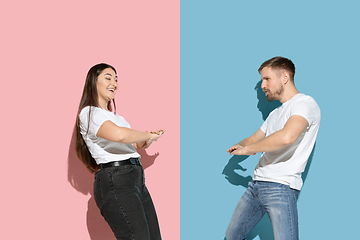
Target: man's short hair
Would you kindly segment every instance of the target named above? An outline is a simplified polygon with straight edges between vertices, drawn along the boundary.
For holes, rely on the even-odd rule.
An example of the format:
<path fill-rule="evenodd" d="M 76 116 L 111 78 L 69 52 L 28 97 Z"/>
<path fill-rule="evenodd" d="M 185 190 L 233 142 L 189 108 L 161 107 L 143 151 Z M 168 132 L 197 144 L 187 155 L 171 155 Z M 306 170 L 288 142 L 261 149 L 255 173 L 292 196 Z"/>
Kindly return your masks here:
<path fill-rule="evenodd" d="M 259 73 L 261 73 L 262 69 L 266 67 L 269 67 L 274 70 L 286 70 L 289 74 L 290 79 L 293 81 L 294 81 L 295 70 L 295 66 L 293 62 L 289 59 L 282 57 L 278 57 L 275 57 L 268 60 L 263 63 L 258 70 Z"/>

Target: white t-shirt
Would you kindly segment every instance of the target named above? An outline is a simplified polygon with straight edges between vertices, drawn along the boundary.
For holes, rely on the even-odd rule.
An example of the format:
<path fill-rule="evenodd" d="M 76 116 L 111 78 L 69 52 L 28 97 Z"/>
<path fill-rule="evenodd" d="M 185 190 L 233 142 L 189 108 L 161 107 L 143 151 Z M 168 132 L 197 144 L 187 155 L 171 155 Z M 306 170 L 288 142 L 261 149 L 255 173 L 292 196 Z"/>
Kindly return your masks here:
<path fill-rule="evenodd" d="M 276 151 L 268 152 L 263 153 L 255 169 L 253 176 L 253 180 L 262 181 L 276 182 L 288 185 L 293 189 L 300 190 L 303 183 L 301 178 L 301 174 L 304 170 L 310 154 L 313 148 L 318 131 L 321 117 L 320 108 L 312 97 L 299 93 L 283 104 L 271 112 L 260 129 L 268 136 L 282 129 L 290 117 L 294 115 L 299 115 L 305 118 L 308 122 L 307 128 L 305 129 L 294 143 Z"/>
<path fill-rule="evenodd" d="M 91 107 L 91 113 L 89 129 L 88 134 L 86 134 L 88 127 L 88 122 L 90 106 L 86 106 L 88 107 L 83 108 L 79 115 L 80 123 L 80 131 L 92 156 L 95 160 L 97 164 L 108 163 L 108 162 L 125 160 L 132 157 L 136 158 L 140 156 L 132 144 L 125 144 L 117 142 L 112 142 L 102 138 L 96 136 L 97 133 L 100 127 L 104 122 L 109 120 L 118 126 L 121 127 L 131 128 L 124 118 L 114 113 L 98 107 Z"/>

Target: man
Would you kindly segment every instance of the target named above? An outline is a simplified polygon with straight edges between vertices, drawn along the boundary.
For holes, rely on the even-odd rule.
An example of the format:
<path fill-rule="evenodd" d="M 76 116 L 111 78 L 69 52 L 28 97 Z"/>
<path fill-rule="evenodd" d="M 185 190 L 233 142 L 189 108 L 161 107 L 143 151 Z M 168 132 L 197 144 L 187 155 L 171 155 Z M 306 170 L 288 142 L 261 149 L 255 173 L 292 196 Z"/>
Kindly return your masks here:
<path fill-rule="evenodd" d="M 244 240 L 253 227 L 259 222 L 266 212 L 272 224 L 275 240 L 298 240 L 298 219 L 296 202 L 302 185 L 301 174 L 304 170 L 309 156 L 313 148 L 320 124 L 320 108 L 312 97 L 299 93 L 294 84 L 295 67 L 291 60 L 281 57 L 274 57 L 261 65 L 258 71 L 261 75 L 261 88 L 265 93 L 268 101 L 278 100 L 283 104 L 271 112 L 259 130 L 249 137 L 244 139 L 227 150 L 232 155 L 254 155 L 259 152 L 263 153 L 254 171 L 253 180 L 241 198 L 236 207 L 226 232 L 226 240 Z"/>

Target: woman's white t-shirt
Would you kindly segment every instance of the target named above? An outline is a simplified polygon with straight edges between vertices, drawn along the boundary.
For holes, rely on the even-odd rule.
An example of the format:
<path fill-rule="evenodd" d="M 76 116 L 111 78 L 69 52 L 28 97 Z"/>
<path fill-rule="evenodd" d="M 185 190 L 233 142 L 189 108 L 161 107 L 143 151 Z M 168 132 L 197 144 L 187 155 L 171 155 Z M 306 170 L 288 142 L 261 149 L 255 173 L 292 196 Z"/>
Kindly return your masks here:
<path fill-rule="evenodd" d="M 129 158 L 135 158 L 140 157 L 136 150 L 132 144 L 125 144 L 117 142 L 113 142 L 96 136 L 97 133 L 100 127 L 104 122 L 109 120 L 118 126 L 123 127 L 130 128 L 129 123 L 122 117 L 114 113 L 98 107 L 92 107 L 88 106 L 83 108 L 79 115 L 80 123 L 80 132 L 92 156 L 95 160 L 97 164 L 109 163 L 108 162 L 125 160 Z M 90 112 L 90 118 L 91 120 L 89 125 L 89 110 Z"/>

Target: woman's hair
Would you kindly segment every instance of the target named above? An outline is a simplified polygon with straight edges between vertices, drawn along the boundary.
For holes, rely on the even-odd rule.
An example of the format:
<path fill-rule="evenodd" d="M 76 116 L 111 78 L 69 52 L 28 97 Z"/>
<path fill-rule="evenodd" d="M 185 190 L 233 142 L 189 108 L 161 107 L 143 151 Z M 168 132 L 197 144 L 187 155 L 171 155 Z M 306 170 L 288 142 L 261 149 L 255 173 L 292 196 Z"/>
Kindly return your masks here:
<path fill-rule="evenodd" d="M 95 172 L 97 165 L 94 159 L 91 155 L 83 138 L 80 132 L 80 122 L 79 115 L 82 109 L 87 106 L 99 107 L 98 99 L 97 84 L 98 77 L 105 69 L 110 68 L 116 73 L 115 68 L 109 65 L 104 63 L 100 63 L 90 68 L 87 74 L 86 80 L 83 91 L 78 110 L 76 122 L 76 140 L 75 147 L 77 155 L 82 161 L 91 173 Z M 89 127 L 91 114 L 91 107 L 90 107 L 89 111 L 87 131 L 86 134 L 88 134 Z M 112 110 L 111 103 L 109 100 L 108 105 L 108 110 Z M 114 106 L 114 110 L 116 113 L 116 107 L 115 102 L 116 101 L 112 100 Z"/>

